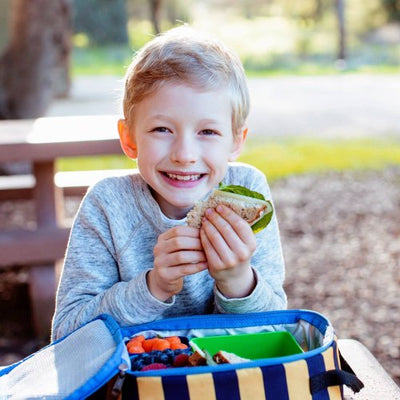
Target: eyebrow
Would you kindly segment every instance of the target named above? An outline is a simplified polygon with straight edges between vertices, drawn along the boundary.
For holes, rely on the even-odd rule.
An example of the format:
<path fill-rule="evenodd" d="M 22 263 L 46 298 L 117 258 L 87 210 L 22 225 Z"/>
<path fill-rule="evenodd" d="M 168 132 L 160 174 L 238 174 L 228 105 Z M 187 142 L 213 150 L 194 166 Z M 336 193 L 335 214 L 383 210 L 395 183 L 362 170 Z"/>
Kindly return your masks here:
<path fill-rule="evenodd" d="M 159 120 L 173 123 L 174 122 L 174 118 L 170 118 L 167 114 L 155 114 L 150 116 L 151 119 L 157 119 Z M 199 122 L 203 124 L 219 124 L 222 122 L 218 120 L 211 118 L 203 118 L 205 119 L 201 119 Z"/>
<path fill-rule="evenodd" d="M 153 119 L 167 120 L 168 121 L 172 120 L 173 119 L 168 116 L 169 115 L 163 114 L 153 114 L 155 115 L 150 115 L 150 118 Z"/>

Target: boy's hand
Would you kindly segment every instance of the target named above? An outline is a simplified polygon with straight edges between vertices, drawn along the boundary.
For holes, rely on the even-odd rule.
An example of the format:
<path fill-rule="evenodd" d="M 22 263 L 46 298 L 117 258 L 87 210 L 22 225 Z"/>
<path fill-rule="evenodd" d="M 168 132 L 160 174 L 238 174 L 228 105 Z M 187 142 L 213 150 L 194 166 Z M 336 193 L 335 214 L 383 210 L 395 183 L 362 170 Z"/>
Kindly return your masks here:
<path fill-rule="evenodd" d="M 147 282 L 149 289 L 153 296 L 162 301 L 165 301 L 182 290 L 184 276 L 191 275 L 201 271 L 207 269 L 207 264 L 205 255 L 201 243 L 198 229 L 187 226 L 177 226 L 161 234 L 154 249 L 154 268 L 148 273 Z"/>
<path fill-rule="evenodd" d="M 215 279 L 218 289 L 227 297 L 234 297 L 238 298 L 248 296 L 254 288 L 255 284 L 255 277 L 252 269 L 250 265 L 250 259 L 256 249 L 256 240 L 249 224 L 237 214 L 227 206 L 219 205 L 216 210 L 210 209 L 206 211 L 200 231 L 200 239 L 207 259 L 208 267 L 211 276 Z"/>

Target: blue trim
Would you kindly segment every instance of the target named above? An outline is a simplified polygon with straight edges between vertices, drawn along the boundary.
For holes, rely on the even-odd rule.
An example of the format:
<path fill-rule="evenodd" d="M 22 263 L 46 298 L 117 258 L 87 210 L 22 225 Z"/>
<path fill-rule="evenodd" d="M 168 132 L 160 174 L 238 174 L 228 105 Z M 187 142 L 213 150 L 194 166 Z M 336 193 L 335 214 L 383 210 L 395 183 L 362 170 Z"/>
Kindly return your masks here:
<path fill-rule="evenodd" d="M 199 315 L 163 319 L 129 327 L 122 328 L 123 335 L 131 336 L 140 331 L 151 330 L 169 330 L 186 329 L 209 328 L 209 329 L 226 327 L 233 328 L 271 324 L 279 324 L 296 323 L 300 318 L 309 322 L 320 330 L 324 334 L 330 323 L 323 315 L 314 311 L 306 310 L 276 310 L 276 311 L 242 314 L 221 314 Z"/>

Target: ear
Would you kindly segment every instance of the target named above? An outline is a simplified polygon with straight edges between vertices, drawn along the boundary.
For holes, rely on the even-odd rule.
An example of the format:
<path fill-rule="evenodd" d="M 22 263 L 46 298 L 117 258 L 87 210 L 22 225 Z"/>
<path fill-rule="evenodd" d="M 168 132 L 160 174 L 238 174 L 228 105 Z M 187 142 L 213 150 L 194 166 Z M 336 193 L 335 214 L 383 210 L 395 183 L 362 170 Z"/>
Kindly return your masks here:
<path fill-rule="evenodd" d="M 128 158 L 135 159 L 137 158 L 137 148 L 134 136 L 131 132 L 128 125 L 127 121 L 124 119 L 118 119 L 118 129 L 120 140 L 121 146 L 124 152 Z"/>
<path fill-rule="evenodd" d="M 242 151 L 243 147 L 247 134 L 248 130 L 247 127 L 242 127 L 238 133 L 234 135 L 233 146 L 228 160 L 231 161 L 235 161 L 238 157 Z"/>

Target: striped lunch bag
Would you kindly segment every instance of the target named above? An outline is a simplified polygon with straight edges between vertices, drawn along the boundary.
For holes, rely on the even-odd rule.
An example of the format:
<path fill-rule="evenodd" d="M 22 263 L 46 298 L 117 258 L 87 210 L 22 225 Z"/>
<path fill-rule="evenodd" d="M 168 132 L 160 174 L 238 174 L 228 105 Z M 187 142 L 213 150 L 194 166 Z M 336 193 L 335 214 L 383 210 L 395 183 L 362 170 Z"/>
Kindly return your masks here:
<path fill-rule="evenodd" d="M 260 399 L 293 400 L 331 400 L 343 398 L 343 384 L 349 385 L 356 393 L 364 386 L 353 373 L 342 369 L 336 338 L 332 327 L 326 318 L 318 313 L 306 310 L 280 310 L 260 313 L 244 314 L 219 314 L 185 317 L 156 321 L 146 324 L 123 329 L 123 335 L 127 338 L 137 335 L 166 337 L 176 335 L 190 338 L 215 336 L 251 334 L 263 332 L 289 332 L 302 350 L 294 354 L 253 360 L 236 364 L 225 364 L 208 366 L 175 368 L 144 372 L 127 370 L 121 399 L 138 400 L 156 399 L 171 400 L 256 400 Z"/>
<path fill-rule="evenodd" d="M 287 400 L 329 400 L 343 399 L 343 385 L 347 385 L 357 392 L 364 386 L 351 370 L 345 370 L 343 361 L 340 356 L 334 331 L 328 320 L 321 314 L 307 310 L 280 310 L 276 311 L 246 314 L 218 314 L 171 318 L 134 326 L 121 328 L 109 315 L 102 315 L 64 338 L 50 345 L 24 360 L 0 371 L 0 399 L 34 398 L 71 399 L 98 399 L 113 398 L 125 400 Z M 190 345 L 187 351 L 195 351 L 208 360 L 208 365 L 142 370 L 143 362 L 147 362 L 152 353 L 140 354 L 129 354 L 126 345 L 132 337 L 177 337 L 188 339 Z M 226 343 L 234 341 L 240 350 L 255 357 L 235 359 L 235 363 L 216 364 L 212 361 L 211 346 L 223 347 Z M 271 342 L 272 337 L 288 340 L 290 335 L 290 342 Z M 269 356 L 264 351 L 272 351 Z"/>

